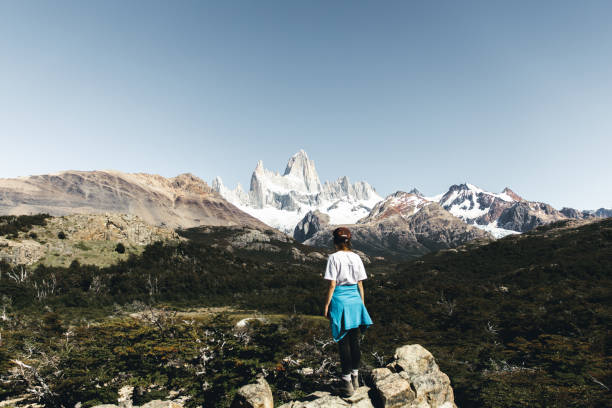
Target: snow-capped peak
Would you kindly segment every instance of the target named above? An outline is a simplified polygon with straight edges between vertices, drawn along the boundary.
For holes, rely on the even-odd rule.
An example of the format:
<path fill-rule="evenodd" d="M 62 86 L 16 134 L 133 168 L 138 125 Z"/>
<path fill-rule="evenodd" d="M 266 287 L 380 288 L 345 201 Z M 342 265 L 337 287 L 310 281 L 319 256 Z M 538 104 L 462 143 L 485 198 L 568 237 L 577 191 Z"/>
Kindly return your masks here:
<path fill-rule="evenodd" d="M 310 193 L 315 193 L 321 191 L 321 184 L 315 168 L 314 161 L 310 160 L 304 150 L 301 150 L 292 156 L 288 162 L 283 177 L 292 177 L 298 180 L 302 180 L 306 190 Z"/>
<path fill-rule="evenodd" d="M 252 176 L 248 194 L 240 188 L 230 190 L 224 187 L 220 179 L 213 180 L 213 188 L 228 200 L 243 210 L 268 224 L 285 232 L 292 233 L 295 226 L 308 211 L 318 210 L 329 215 L 331 224 L 352 223 L 367 215 L 372 207 L 382 199 L 367 182 L 350 183 L 348 177 L 344 176 L 332 182 L 321 183 L 315 167 L 314 161 L 310 160 L 304 150 L 300 150 L 290 158 L 283 174 L 265 169 L 263 163 L 259 160 Z"/>
<path fill-rule="evenodd" d="M 359 221 L 359 223 L 366 223 L 371 221 L 378 220 L 395 215 L 399 215 L 403 218 L 408 218 L 414 215 L 422 208 L 432 203 L 433 202 L 422 196 L 411 192 L 398 191 L 388 196 L 384 200 L 377 203 L 368 215 Z"/>
<path fill-rule="evenodd" d="M 527 201 L 508 187 L 505 187 L 502 192 L 501 194 L 508 196 L 511 199 L 515 201 L 522 202 Z"/>

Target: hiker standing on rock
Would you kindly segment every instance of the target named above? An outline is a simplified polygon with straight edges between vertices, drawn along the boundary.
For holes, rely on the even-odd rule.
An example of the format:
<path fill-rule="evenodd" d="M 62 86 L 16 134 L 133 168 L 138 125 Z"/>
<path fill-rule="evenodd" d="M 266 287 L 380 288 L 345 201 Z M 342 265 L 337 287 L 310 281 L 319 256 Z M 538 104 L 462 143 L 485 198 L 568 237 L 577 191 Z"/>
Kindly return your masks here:
<path fill-rule="evenodd" d="M 342 396 L 347 397 L 353 394 L 354 390 L 359 387 L 358 372 L 360 363 L 359 330 L 364 330 L 373 323 L 364 304 L 364 291 L 362 281 L 367 278 L 365 268 L 359 255 L 351 251 L 351 231 L 343 226 L 333 230 L 333 239 L 336 252 L 329 255 L 324 278 L 330 281 L 325 307 L 324 315 L 329 318 L 333 340 L 338 343 L 342 370 L 341 382 L 342 384 L 340 389 Z"/>

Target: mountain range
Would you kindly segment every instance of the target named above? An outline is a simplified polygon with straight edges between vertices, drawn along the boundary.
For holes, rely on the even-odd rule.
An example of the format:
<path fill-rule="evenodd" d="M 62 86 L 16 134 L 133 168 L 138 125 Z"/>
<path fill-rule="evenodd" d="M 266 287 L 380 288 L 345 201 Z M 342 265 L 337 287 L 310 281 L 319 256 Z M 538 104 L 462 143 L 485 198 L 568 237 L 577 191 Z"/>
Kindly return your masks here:
<path fill-rule="evenodd" d="M 507 187 L 500 193 L 489 192 L 468 183 L 451 185 L 446 192 L 429 197 L 414 189 L 409 192 L 398 191 L 384 198 L 366 181 L 350 182 L 345 174 L 334 181 L 321 182 L 314 163 L 302 149 L 290 158 L 282 174 L 264 168 L 262 160 L 258 162 L 252 174 L 249 191 L 245 191 L 239 183 L 233 190 L 225 186 L 219 176 L 210 184 L 189 173 L 170 178 L 144 173 L 125 173 L 113 170 L 79 171 L 70 170 L 52 174 L 0 179 L 0 215 L 47 213 L 54 215 L 67 215 L 77 213 L 125 213 L 140 216 L 146 223 L 181 229 L 204 225 L 217 226 L 242 226 L 263 230 L 277 229 L 308 245 L 330 246 L 330 231 L 338 225 L 349 226 L 354 232 L 356 248 L 374 255 L 402 257 L 413 257 L 434 250 L 454 247 L 474 239 L 490 240 L 528 231 L 538 226 L 559 220 L 611 217 L 612 210 L 601 208 L 595 211 L 566 208 L 558 210 L 546 203 L 527 200 Z"/>
<path fill-rule="evenodd" d="M 263 168 L 263 163 L 259 161 L 251 177 L 250 190 L 246 193 L 240 184 L 233 190 L 226 188 L 218 176 L 212 183 L 212 188 L 228 200 L 244 211 L 272 226 L 294 236 L 298 240 L 306 241 L 323 225 L 361 225 L 371 223 L 381 219 L 381 212 L 401 214 L 401 218 L 405 220 L 414 215 L 426 205 L 435 203 L 451 215 L 444 214 L 445 218 L 453 216 L 468 224 L 485 231 L 495 238 L 526 231 L 550 222 L 571 218 L 579 219 L 612 216 L 612 210 L 582 211 L 569 208 L 558 210 L 545 203 L 526 200 L 507 187 L 500 193 L 489 192 L 469 183 L 451 185 L 447 192 L 428 198 L 415 189 L 407 193 L 399 191 L 383 199 L 370 184 L 364 181 L 351 184 L 345 175 L 334 181 L 321 184 L 313 161 L 309 159 L 305 151 L 301 150 L 290 158 L 283 175 Z"/>

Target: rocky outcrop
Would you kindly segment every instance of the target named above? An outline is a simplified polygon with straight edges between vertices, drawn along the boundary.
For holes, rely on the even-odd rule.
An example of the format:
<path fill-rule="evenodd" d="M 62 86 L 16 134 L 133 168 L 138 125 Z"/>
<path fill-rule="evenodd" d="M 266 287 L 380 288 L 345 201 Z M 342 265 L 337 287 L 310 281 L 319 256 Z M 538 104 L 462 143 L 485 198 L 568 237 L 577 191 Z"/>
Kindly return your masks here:
<path fill-rule="evenodd" d="M 35 227 L 32 231 L 43 237 L 47 234 L 54 236 L 61 231 L 65 233 L 68 240 L 81 241 L 91 241 L 100 240 L 120 242 L 135 245 L 147 245 L 157 241 L 175 240 L 179 238 L 176 232 L 168 228 L 148 224 L 141 217 L 131 214 L 104 213 L 106 214 L 78 214 L 47 219 L 47 224 L 43 227 Z"/>
<path fill-rule="evenodd" d="M 573 208 L 563 207 L 560 211 L 563 215 L 569 218 L 580 219 L 588 218 L 593 217 L 593 215 L 587 211 L 581 211 Z"/>
<path fill-rule="evenodd" d="M 290 401 L 279 408 L 348 408 L 456 408 L 454 401 L 454 394 L 448 376 L 440 370 L 431 353 L 417 343 L 397 348 L 392 362 L 385 367 L 373 369 L 366 382 L 369 385 L 358 388 L 350 398 L 342 398 L 330 392 L 317 391 L 298 401 Z M 248 385 L 242 388 L 231 407 L 258 407 L 264 405 L 256 405 L 252 402 L 241 406 L 247 395 L 250 401 L 267 401 L 270 396 L 264 379 L 260 378 L 256 384 Z"/>
<path fill-rule="evenodd" d="M 173 178 L 167 178 L 157 175 L 141 173 L 127 173 L 110 171 L 66 171 L 54 174 L 40 175 L 10 179 L 0 179 L 0 215 L 14 215 L 40 213 L 48 213 L 52 215 L 84 214 L 114 212 L 137 215 L 149 224 L 185 228 L 202 225 L 244 225 L 262 228 L 269 228 L 266 224 L 240 210 L 208 186 L 206 182 L 191 174 L 182 174 Z"/>
<path fill-rule="evenodd" d="M 361 387 L 350 397 L 344 399 L 336 395 L 331 394 L 330 392 L 318 391 L 311 394 L 299 401 L 293 401 L 282 405 L 278 408 L 344 408 L 348 407 L 359 408 L 375 408 L 369 394 L 371 388 L 365 387 Z"/>
<path fill-rule="evenodd" d="M 94 406 L 91 408 L 183 408 L 186 401 L 191 398 L 188 396 L 179 397 L 174 399 L 160 400 L 152 400 L 140 406 L 135 406 L 132 401 L 134 388 L 133 386 L 124 386 L 118 390 L 118 398 L 117 405 L 113 404 L 103 404 Z M 176 394 L 173 396 L 177 396 L 178 392 L 173 391 L 169 394 Z M 82 403 L 77 403 L 75 407 L 80 407 Z M 174 397 L 170 396 L 168 397 L 172 398 Z"/>
<path fill-rule="evenodd" d="M 607 218 L 612 217 L 612 209 L 601 208 L 597 210 L 579 210 L 572 208 L 565 207 L 560 210 L 561 213 L 569 218 L 580 219 L 603 218 Z"/>
<path fill-rule="evenodd" d="M 256 383 L 243 386 L 238 391 L 230 407 L 233 408 L 274 408 L 272 392 L 266 380 L 262 378 L 259 378 Z"/>
<path fill-rule="evenodd" d="M 176 401 L 172 400 L 153 400 L 139 406 L 130 405 L 130 408 L 184 408 L 184 401 L 180 400 Z M 125 408 L 121 405 L 109 404 L 102 404 L 91 407 L 94 408 Z"/>
<path fill-rule="evenodd" d="M 569 218 L 567 216 L 546 203 L 534 202 L 517 202 L 503 211 L 497 220 L 497 224 L 500 228 L 522 232 L 528 231 L 542 225 Z"/>
<path fill-rule="evenodd" d="M 303 242 L 310 238 L 317 232 L 323 229 L 329 225 L 330 218 L 329 215 L 323 213 L 317 210 L 313 211 L 309 211 L 306 215 L 295 227 L 293 235 L 294 239 L 299 242 Z"/>
<path fill-rule="evenodd" d="M 387 368 L 409 382 L 410 387 L 414 394 L 414 398 L 410 404 L 403 406 L 412 407 L 418 407 L 447 408 L 456 407 L 454 403 L 454 394 L 448 377 L 445 373 L 441 372 L 431 353 L 419 344 L 406 345 L 396 349 L 393 362 L 388 364 Z M 379 389 L 375 381 L 374 386 Z"/>
<path fill-rule="evenodd" d="M 524 199 L 519 195 L 508 187 L 505 187 L 503 191 L 502 190 L 502 194 L 505 194 L 510 197 L 514 200 L 520 202 L 527 201 Z"/>
<path fill-rule="evenodd" d="M 79 259 L 78 253 L 88 252 L 88 245 L 94 242 L 100 243 L 108 242 L 107 247 L 114 251 L 114 245 L 120 242 L 128 247 L 143 246 L 159 241 L 171 241 L 180 239 L 176 232 L 168 228 L 150 225 L 137 216 L 128 214 L 105 213 L 107 214 L 77 214 L 59 217 L 51 217 L 46 219 L 46 224 L 42 226 L 33 226 L 29 231 L 20 233 L 16 239 L 7 239 L 0 236 L 0 258 L 13 265 L 30 265 L 41 260 L 51 253 L 64 254 L 71 258 Z M 61 232 L 65 236 L 62 240 L 58 236 Z M 98 256 L 101 248 L 96 248 Z"/>
<path fill-rule="evenodd" d="M 597 217 L 603 218 L 607 218 L 612 217 L 612 209 L 601 208 L 592 212 Z"/>

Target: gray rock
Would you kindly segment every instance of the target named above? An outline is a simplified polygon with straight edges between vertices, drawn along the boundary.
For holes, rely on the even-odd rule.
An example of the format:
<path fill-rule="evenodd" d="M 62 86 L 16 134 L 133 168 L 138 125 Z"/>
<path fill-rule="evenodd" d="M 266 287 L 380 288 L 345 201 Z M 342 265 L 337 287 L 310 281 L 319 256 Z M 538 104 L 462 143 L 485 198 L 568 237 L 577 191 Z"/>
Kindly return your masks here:
<path fill-rule="evenodd" d="M 236 394 L 233 401 L 232 400 L 231 408 L 274 408 L 272 392 L 265 378 L 259 377 L 256 383 L 246 385 L 240 388 Z"/>
<path fill-rule="evenodd" d="M 142 408 L 184 408 L 179 404 L 173 401 L 167 401 L 169 400 L 164 401 L 160 400 L 153 400 L 148 402 L 141 406 L 139 407 Z"/>
<path fill-rule="evenodd" d="M 278 407 L 280 408 L 374 408 L 375 404 L 379 408 L 457 408 L 454 402 L 454 397 L 448 376 L 440 371 L 431 353 L 417 343 L 397 348 L 392 362 L 385 367 L 372 370 L 370 377 L 372 389 L 366 386 L 359 387 L 350 398 L 342 398 L 329 392 L 317 391 L 298 401 L 291 401 Z M 264 379 L 260 378 L 257 384 L 251 384 L 241 388 L 232 404 L 231 408 L 250 407 L 273 407 L 272 396 Z M 271 405 L 262 405 L 266 403 Z"/>
<path fill-rule="evenodd" d="M 306 256 L 297 248 L 296 247 L 292 247 L 291 250 L 291 254 L 293 259 L 300 261 L 302 261 L 302 262 L 306 260 Z"/>
<path fill-rule="evenodd" d="M 374 408 L 369 396 L 370 389 L 364 386 L 357 389 L 351 397 L 345 399 L 327 392 L 317 391 L 307 396 L 303 399 L 299 401 L 292 401 L 279 407 L 280 408 L 345 408 L 349 407 L 354 408 Z"/>
<path fill-rule="evenodd" d="M 324 255 L 319 252 L 311 252 L 306 256 L 315 260 L 325 260 L 326 258 Z"/>
<path fill-rule="evenodd" d="M 408 381 L 415 395 L 414 399 L 408 407 L 456 408 L 453 391 L 450 385 L 450 380 L 446 374 L 440 371 L 438 366 L 435 361 L 433 355 L 419 344 L 406 345 L 396 349 L 394 357 L 394 361 L 387 366 L 390 369 L 397 371 L 401 377 Z"/>
<path fill-rule="evenodd" d="M 405 378 L 397 373 L 393 373 L 389 368 L 377 368 L 372 371 L 372 380 L 381 402 L 384 408 L 397 408 L 410 406 L 415 397 L 415 392 L 411 389 L 410 382 Z"/>
<path fill-rule="evenodd" d="M 307 396 L 303 400 L 297 401 L 292 401 L 286 404 L 281 405 L 279 408 L 343 408 L 350 407 L 351 405 L 338 396 L 332 395 L 328 392 L 317 391 Z"/>
<path fill-rule="evenodd" d="M 132 404 L 132 399 L 134 388 L 133 386 L 123 386 L 125 387 L 120 388 L 118 392 L 119 397 L 118 398 L 118 403 L 120 408 L 132 408 L 133 402 Z"/>
<path fill-rule="evenodd" d="M 497 221 L 498 226 L 505 229 L 523 232 L 533 229 L 541 225 L 547 224 L 551 222 L 567 219 L 567 216 L 546 203 L 534 202 L 527 202 L 518 202 L 507 208 L 502 212 Z"/>

